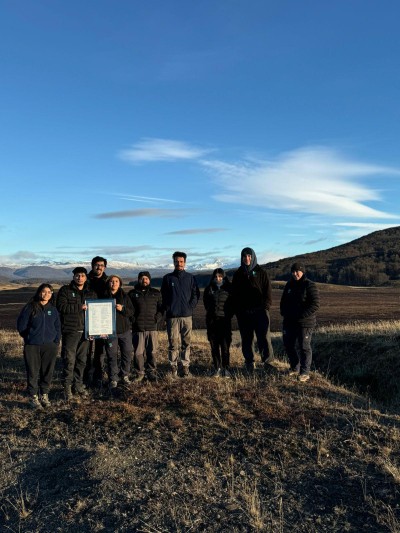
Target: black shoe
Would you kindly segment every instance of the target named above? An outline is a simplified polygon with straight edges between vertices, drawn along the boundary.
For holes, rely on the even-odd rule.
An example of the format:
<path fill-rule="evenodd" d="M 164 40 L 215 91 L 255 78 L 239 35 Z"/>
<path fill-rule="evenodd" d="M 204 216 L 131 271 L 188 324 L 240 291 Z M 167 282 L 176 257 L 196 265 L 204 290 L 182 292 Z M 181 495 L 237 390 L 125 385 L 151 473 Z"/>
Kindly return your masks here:
<path fill-rule="evenodd" d="M 191 372 L 190 374 L 189 366 L 184 366 L 182 369 L 182 378 L 188 378 L 192 376 Z"/>
<path fill-rule="evenodd" d="M 157 382 L 157 374 L 155 372 L 151 372 L 147 374 L 147 380 L 150 382 Z"/>

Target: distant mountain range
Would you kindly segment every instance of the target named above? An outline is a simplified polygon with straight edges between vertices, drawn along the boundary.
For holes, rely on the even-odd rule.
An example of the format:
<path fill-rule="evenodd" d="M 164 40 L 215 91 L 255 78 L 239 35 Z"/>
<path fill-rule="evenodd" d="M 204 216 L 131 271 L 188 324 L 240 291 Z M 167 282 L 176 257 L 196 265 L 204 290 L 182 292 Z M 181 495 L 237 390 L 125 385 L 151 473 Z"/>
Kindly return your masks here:
<path fill-rule="evenodd" d="M 285 280 L 289 278 L 291 264 L 297 260 L 305 263 L 307 274 L 311 279 L 320 282 L 348 285 L 363 286 L 370 286 L 390 284 L 400 280 L 400 226 L 375 232 L 345 244 L 325 250 L 287 258 L 262 265 L 269 273 L 272 280 Z M 29 266 L 0 266 L 0 282 L 10 282 L 29 283 L 47 281 L 64 283 L 72 278 L 72 269 L 79 264 L 90 270 L 90 264 L 81 263 L 52 263 L 47 261 L 42 263 Z M 153 279 L 159 283 L 162 276 L 171 270 L 171 265 L 131 265 L 126 263 L 110 262 L 106 272 L 119 274 L 126 282 L 136 280 L 138 273 L 142 270 L 150 270 Z M 213 263 L 207 264 L 190 265 L 190 271 L 196 272 L 201 287 L 206 284 L 213 269 L 223 267 L 229 275 L 233 275 L 236 265 L 224 265 L 217 258 Z"/>

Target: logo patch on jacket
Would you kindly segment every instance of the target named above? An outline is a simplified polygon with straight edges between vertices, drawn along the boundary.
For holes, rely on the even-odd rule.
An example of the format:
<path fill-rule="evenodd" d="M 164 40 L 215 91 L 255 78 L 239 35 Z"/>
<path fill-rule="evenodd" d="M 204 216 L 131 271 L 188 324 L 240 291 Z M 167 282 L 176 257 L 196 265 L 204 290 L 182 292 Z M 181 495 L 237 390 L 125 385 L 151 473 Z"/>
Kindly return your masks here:
<path fill-rule="evenodd" d="M 52 314 L 51 310 L 48 310 L 47 313 L 49 315 L 51 315 Z"/>

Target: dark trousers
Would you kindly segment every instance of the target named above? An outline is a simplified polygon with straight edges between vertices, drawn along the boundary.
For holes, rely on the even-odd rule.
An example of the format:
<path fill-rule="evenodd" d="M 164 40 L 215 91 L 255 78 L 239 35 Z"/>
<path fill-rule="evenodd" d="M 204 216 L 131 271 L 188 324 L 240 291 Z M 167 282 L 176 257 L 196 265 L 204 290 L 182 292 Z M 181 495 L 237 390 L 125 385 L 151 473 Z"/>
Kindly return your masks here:
<path fill-rule="evenodd" d="M 310 370 L 312 360 L 311 337 L 312 339 L 313 328 L 309 328 L 298 325 L 288 325 L 284 324 L 283 329 L 283 343 L 290 362 L 290 366 L 292 370 L 300 371 L 301 374 L 307 374 Z"/>
<path fill-rule="evenodd" d="M 27 374 L 27 389 L 30 396 L 37 395 L 39 391 L 43 394 L 48 394 L 52 379 L 58 350 L 58 346 L 54 342 L 41 345 L 24 345 L 24 357 Z"/>
<path fill-rule="evenodd" d="M 207 336 L 210 343 L 213 364 L 216 369 L 229 367 L 230 361 L 230 352 L 229 352 L 232 339 L 231 320 L 223 317 L 217 318 L 210 319 L 207 323 Z"/>
<path fill-rule="evenodd" d="M 133 349 L 131 332 L 129 329 L 127 332 L 116 335 L 118 336 L 106 342 L 106 349 L 108 368 L 109 381 L 118 381 L 119 377 L 129 376 Z M 120 357 L 121 363 L 119 369 L 118 360 L 118 346 L 120 349 Z"/>
<path fill-rule="evenodd" d="M 62 357 L 64 365 L 64 382 L 65 386 L 71 386 L 73 383 L 77 389 L 81 388 L 83 384 L 83 376 L 86 363 L 89 346 L 89 341 L 85 339 L 83 332 L 78 331 L 76 332 L 72 332 L 64 333 L 62 337 Z"/>
<path fill-rule="evenodd" d="M 237 315 L 238 323 L 242 344 L 242 351 L 246 364 L 251 365 L 254 361 L 253 341 L 255 334 L 259 352 L 260 352 L 263 363 L 271 363 L 274 358 L 274 354 L 271 340 L 270 325 L 270 320 L 269 311 L 262 309 L 258 310 L 251 310 L 247 312 L 240 313 Z"/>
<path fill-rule="evenodd" d="M 157 363 L 158 335 L 158 331 L 145 331 L 143 332 L 135 332 L 133 335 L 134 359 L 134 365 L 135 369 L 139 375 L 144 375 L 146 371 L 149 373 L 153 373 L 156 371 Z"/>
<path fill-rule="evenodd" d="M 105 369 L 105 361 L 106 357 L 105 352 L 105 345 L 106 341 L 103 339 L 95 339 L 90 341 L 90 345 L 87 358 L 87 361 L 84 373 L 84 381 L 87 385 L 91 385 L 92 383 L 96 383 L 103 379 L 103 373 Z"/>

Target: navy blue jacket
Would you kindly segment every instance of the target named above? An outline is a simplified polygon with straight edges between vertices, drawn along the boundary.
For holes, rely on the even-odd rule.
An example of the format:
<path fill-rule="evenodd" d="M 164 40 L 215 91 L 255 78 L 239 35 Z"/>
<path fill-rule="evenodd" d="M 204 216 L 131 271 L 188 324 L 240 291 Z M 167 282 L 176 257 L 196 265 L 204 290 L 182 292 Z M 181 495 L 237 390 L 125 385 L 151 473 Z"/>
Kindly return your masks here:
<path fill-rule="evenodd" d="M 200 297 L 200 292 L 195 277 L 184 270 L 180 271 L 175 271 L 164 276 L 163 279 L 161 289 L 163 308 L 166 312 L 166 318 L 187 317 L 191 317 Z"/>
<path fill-rule="evenodd" d="M 39 306 L 34 315 L 33 312 L 34 308 L 29 302 L 21 311 L 17 320 L 17 330 L 24 340 L 25 344 L 32 345 L 41 345 L 51 343 L 59 343 L 61 336 L 61 326 L 59 314 L 55 306 L 48 304 L 44 306 Z"/>

